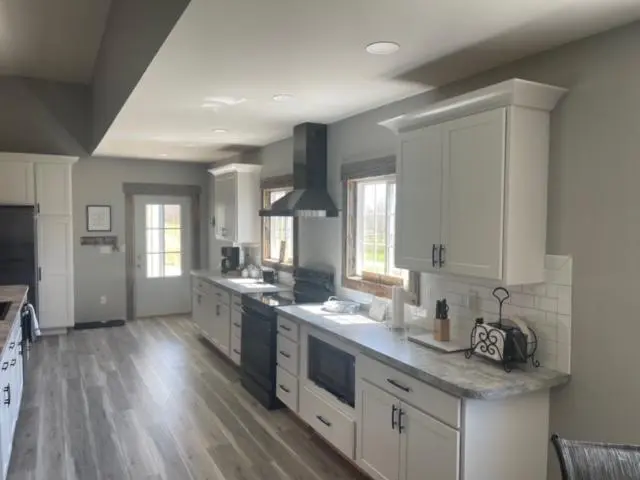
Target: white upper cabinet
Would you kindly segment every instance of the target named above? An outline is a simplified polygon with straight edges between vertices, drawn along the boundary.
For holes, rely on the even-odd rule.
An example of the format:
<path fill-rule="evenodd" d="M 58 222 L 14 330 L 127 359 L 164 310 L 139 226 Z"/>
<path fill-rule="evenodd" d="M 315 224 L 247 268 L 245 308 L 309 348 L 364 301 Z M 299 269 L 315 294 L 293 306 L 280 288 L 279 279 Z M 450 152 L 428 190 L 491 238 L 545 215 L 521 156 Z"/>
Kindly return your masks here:
<path fill-rule="evenodd" d="M 507 286 L 544 281 L 544 259 L 546 243 L 548 159 L 549 155 L 549 113 L 565 92 L 562 88 L 514 79 L 434 105 L 422 111 L 406 114 L 380 123 L 399 134 L 397 163 L 396 266 L 416 271 L 434 271 L 499 280 Z"/>
<path fill-rule="evenodd" d="M 396 230 L 396 253 L 395 262 L 396 266 L 425 272 L 438 270 L 435 260 L 435 251 L 441 242 L 442 149 L 442 129 L 439 124 L 407 133 L 401 136 L 397 166 Z"/>
<path fill-rule="evenodd" d="M 70 215 L 72 211 L 71 172 L 71 165 L 63 163 L 35 163 L 36 200 L 38 204 L 40 214 L 47 215 Z"/>
<path fill-rule="evenodd" d="M 441 242 L 444 250 L 442 254 L 443 270 L 451 273 L 490 278 L 501 278 L 503 235 L 505 149 L 506 133 L 506 111 L 501 108 L 443 123 L 443 162 L 442 231 Z"/>
<path fill-rule="evenodd" d="M 262 167 L 258 165 L 242 164 L 231 164 L 226 166 L 209 170 L 215 177 L 214 186 L 214 227 L 215 237 L 219 240 L 225 240 L 237 244 L 259 244 L 261 235 L 259 211 L 260 207 L 260 172 Z"/>
<path fill-rule="evenodd" d="M 35 202 L 34 191 L 33 164 L 29 162 L 5 160 L 0 157 L 0 204 L 27 205 L 33 205 Z"/>

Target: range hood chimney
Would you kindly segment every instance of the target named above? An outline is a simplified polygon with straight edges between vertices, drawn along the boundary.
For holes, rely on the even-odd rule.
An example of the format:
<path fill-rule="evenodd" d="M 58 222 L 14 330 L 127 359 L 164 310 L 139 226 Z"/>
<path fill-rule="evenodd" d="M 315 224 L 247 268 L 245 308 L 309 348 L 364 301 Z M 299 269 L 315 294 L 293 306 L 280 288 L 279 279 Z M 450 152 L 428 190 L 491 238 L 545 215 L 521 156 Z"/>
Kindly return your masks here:
<path fill-rule="evenodd" d="M 260 210 L 260 216 L 313 217 L 338 217 L 338 210 L 327 191 L 327 126 L 323 124 L 306 123 L 294 126 L 294 155 L 293 162 L 294 190 L 275 202 L 267 209 Z"/>

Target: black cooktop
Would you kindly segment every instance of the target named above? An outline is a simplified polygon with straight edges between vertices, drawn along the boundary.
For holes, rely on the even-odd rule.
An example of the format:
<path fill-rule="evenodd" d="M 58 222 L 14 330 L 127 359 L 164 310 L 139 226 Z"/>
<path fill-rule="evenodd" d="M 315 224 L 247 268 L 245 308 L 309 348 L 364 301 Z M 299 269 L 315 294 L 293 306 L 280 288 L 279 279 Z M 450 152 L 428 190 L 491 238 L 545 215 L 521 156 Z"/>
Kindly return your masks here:
<path fill-rule="evenodd" d="M 294 304 L 295 302 L 292 292 L 283 292 L 269 293 L 265 292 L 263 293 L 255 293 L 247 294 L 246 297 L 263 304 L 269 307 L 278 307 L 290 305 Z"/>

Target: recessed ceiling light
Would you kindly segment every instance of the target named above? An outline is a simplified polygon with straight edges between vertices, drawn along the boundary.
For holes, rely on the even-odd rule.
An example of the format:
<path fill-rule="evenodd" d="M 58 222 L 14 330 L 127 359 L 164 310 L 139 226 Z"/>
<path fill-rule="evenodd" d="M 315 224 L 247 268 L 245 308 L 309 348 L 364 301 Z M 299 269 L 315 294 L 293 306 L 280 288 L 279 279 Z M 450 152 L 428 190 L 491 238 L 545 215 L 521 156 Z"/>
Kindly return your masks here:
<path fill-rule="evenodd" d="M 166 153 L 162 153 L 158 156 L 162 157 L 166 157 L 169 155 Z"/>
<path fill-rule="evenodd" d="M 213 133 L 216 134 L 223 134 L 228 132 L 228 130 L 220 128 L 215 128 L 217 129 L 213 129 Z"/>
<path fill-rule="evenodd" d="M 370 44 L 366 46 L 366 51 L 371 54 L 378 55 L 389 55 L 395 53 L 400 49 L 400 45 L 398 43 L 389 41 L 378 41 Z"/>
<path fill-rule="evenodd" d="M 220 96 L 213 96 L 211 97 L 206 97 L 203 106 L 207 104 L 220 104 L 228 106 L 234 106 L 243 103 L 248 100 L 242 97 Z"/>
<path fill-rule="evenodd" d="M 291 94 L 281 93 L 283 94 L 277 94 L 273 96 L 273 100 L 277 102 L 285 102 L 293 99 L 295 97 Z"/>

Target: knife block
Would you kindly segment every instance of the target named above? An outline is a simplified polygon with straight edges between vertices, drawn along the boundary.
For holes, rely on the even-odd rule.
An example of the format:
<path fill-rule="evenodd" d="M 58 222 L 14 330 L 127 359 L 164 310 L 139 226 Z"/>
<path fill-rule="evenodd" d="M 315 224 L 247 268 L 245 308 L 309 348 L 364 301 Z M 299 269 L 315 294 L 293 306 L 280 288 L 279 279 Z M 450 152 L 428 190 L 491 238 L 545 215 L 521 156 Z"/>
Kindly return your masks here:
<path fill-rule="evenodd" d="M 445 342 L 450 341 L 450 319 L 439 319 L 435 318 L 434 321 L 433 338 L 438 341 Z"/>

